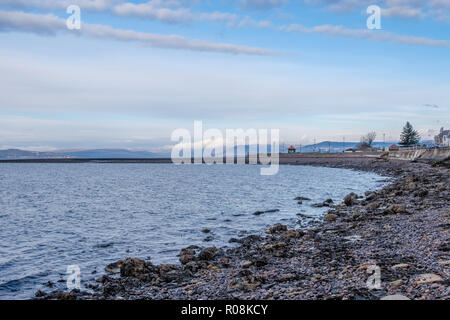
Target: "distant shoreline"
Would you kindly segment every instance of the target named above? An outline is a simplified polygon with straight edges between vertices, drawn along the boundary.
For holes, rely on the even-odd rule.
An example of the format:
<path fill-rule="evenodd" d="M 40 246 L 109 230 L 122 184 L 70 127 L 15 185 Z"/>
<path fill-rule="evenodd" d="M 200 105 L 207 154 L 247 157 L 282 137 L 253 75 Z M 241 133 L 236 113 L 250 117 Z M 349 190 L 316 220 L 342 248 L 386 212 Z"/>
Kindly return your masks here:
<path fill-rule="evenodd" d="M 160 164 L 172 163 L 172 158 L 43 158 L 41 159 L 0 159 L 0 163 L 162 163 Z M 345 153 L 334 153 L 328 154 L 312 153 L 308 154 L 302 153 L 304 154 L 280 154 L 280 164 L 299 164 L 299 162 L 307 162 L 308 165 L 316 162 L 315 159 L 323 159 L 317 162 L 321 162 L 325 159 L 352 159 L 371 158 L 375 156 L 380 156 L 380 153 L 359 153 L 355 154 Z M 248 157 L 246 157 L 245 161 L 246 165 L 250 162 Z M 192 164 L 195 159 L 191 159 Z M 237 162 L 237 158 L 235 158 L 235 163 Z M 226 162 L 224 158 L 224 163 Z"/>

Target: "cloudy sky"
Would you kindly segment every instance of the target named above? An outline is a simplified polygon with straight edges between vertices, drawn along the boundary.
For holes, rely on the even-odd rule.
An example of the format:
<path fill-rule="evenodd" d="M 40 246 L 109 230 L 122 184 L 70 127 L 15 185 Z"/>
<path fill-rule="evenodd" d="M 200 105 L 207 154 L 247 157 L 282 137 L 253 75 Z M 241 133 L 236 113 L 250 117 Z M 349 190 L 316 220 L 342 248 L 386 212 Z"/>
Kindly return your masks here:
<path fill-rule="evenodd" d="M 192 129 L 194 120 L 202 120 L 205 128 L 279 128 L 282 142 L 304 144 L 317 140 L 358 141 L 360 135 L 373 130 L 391 140 L 396 140 L 405 121 L 410 120 L 427 140 L 442 126 L 450 127 L 450 0 L 214 0 L 0 0 L 0 148 L 15 147 L 40 150 L 105 147 L 158 150 L 169 144 L 172 131 L 178 128 Z M 70 30 L 66 27 L 67 7 L 73 4 L 81 6 L 82 30 Z M 368 5 L 380 5 L 382 30 L 369 30 L 366 25 Z"/>

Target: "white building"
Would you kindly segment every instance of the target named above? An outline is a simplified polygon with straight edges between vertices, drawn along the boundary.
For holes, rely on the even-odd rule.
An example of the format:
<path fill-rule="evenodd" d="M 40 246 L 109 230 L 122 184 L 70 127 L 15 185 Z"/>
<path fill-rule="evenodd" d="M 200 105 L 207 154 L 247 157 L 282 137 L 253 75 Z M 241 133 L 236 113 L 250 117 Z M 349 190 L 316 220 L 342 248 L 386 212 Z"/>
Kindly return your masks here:
<path fill-rule="evenodd" d="M 442 128 L 441 127 L 440 132 L 436 137 L 435 135 L 435 144 L 441 147 L 450 147 L 450 130 L 444 130 L 444 128 Z"/>

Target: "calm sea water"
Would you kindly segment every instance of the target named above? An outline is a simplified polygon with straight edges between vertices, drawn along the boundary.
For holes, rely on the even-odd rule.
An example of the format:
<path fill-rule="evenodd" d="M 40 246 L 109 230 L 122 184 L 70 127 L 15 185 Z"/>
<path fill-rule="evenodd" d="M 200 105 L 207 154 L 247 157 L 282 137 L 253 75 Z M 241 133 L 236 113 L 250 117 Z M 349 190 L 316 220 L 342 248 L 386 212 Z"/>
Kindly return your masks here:
<path fill-rule="evenodd" d="M 177 263 L 179 249 L 192 244 L 203 246 L 226 246 L 230 238 L 263 232 L 268 226 L 280 222 L 295 228 L 299 226 L 299 213 L 311 216 L 312 220 L 321 218 L 326 210 L 310 207 L 314 203 L 321 202 L 329 198 L 339 201 L 350 192 L 362 193 L 367 190 L 380 188 L 386 179 L 377 175 L 341 169 L 297 166 L 281 166 L 279 174 L 272 176 L 260 176 L 260 166 L 238 165 L 191 165 L 177 166 L 169 164 L 0 164 L 0 299 L 30 299 L 38 289 L 50 290 L 43 285 L 49 280 L 56 283 L 54 289 L 65 289 L 66 270 L 69 265 L 80 265 L 83 283 L 99 276 L 107 264 L 130 256 L 150 259 L 155 263 Z M 300 205 L 292 199 L 300 195 L 308 197 L 313 200 Z M 281 211 L 258 216 L 252 215 L 256 211 L 277 209 Z M 207 235 L 201 231 L 206 227 L 212 232 Z M 204 240 L 209 236 L 213 239 L 208 242 Z M 308 223 L 308 218 L 300 223 Z"/>

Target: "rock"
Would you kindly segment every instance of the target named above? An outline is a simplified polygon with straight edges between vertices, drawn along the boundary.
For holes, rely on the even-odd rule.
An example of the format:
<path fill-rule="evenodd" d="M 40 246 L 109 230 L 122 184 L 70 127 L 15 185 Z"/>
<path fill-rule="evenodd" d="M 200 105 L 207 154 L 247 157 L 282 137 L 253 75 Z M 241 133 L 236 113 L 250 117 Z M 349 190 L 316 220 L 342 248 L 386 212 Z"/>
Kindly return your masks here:
<path fill-rule="evenodd" d="M 287 231 L 287 226 L 278 223 L 271 227 L 266 231 L 266 233 L 271 234 L 279 233 L 280 232 Z"/>
<path fill-rule="evenodd" d="M 252 261 L 246 260 L 242 262 L 241 265 L 242 268 L 249 268 L 253 263 Z"/>
<path fill-rule="evenodd" d="M 203 233 L 209 233 L 212 231 L 210 229 L 206 228 L 205 228 L 200 231 Z"/>
<path fill-rule="evenodd" d="M 313 204 L 312 207 L 322 208 L 323 207 L 329 207 L 334 203 L 332 199 L 329 199 L 325 200 L 325 201 L 321 203 Z"/>
<path fill-rule="evenodd" d="M 400 280 L 393 281 L 389 283 L 392 287 L 398 287 L 402 285 L 403 281 L 404 280 L 398 279 Z"/>
<path fill-rule="evenodd" d="M 450 260 L 442 260 L 438 261 L 438 264 L 446 266 L 450 266 Z"/>
<path fill-rule="evenodd" d="M 366 201 L 372 201 L 376 199 L 377 198 L 377 194 L 374 192 L 370 192 L 367 194 L 366 192 Z"/>
<path fill-rule="evenodd" d="M 335 214 L 329 213 L 325 215 L 324 220 L 327 222 L 332 222 L 337 221 L 335 220 L 339 217 Z"/>
<path fill-rule="evenodd" d="M 284 274 L 278 277 L 278 281 L 281 282 L 287 282 L 292 281 L 297 279 L 297 275 L 292 273 L 286 273 L 288 274 Z"/>
<path fill-rule="evenodd" d="M 408 183 L 406 187 L 408 190 L 413 191 L 417 189 L 417 185 L 413 182 L 409 182 L 411 183 Z"/>
<path fill-rule="evenodd" d="M 380 300 L 392 300 L 396 301 L 405 300 L 410 300 L 409 298 L 403 295 L 402 295 L 396 294 L 398 295 L 392 295 L 386 296 L 381 298 Z"/>
<path fill-rule="evenodd" d="M 278 209 L 272 209 L 274 210 L 258 211 L 254 212 L 253 214 L 257 216 L 267 213 L 272 213 L 281 211 Z"/>
<path fill-rule="evenodd" d="M 200 260 L 206 261 L 210 261 L 221 254 L 221 250 L 214 246 L 205 248 L 199 253 L 198 258 Z"/>
<path fill-rule="evenodd" d="M 358 199 L 358 195 L 354 193 L 351 193 L 346 196 L 345 195 L 344 201 L 345 205 L 349 206 L 353 206 L 351 205 L 355 204 L 356 200 Z"/>
<path fill-rule="evenodd" d="M 415 284 L 421 285 L 426 284 L 431 284 L 436 282 L 440 282 L 444 281 L 442 277 L 438 275 L 430 273 L 426 274 L 422 274 L 416 277 L 415 280 Z"/>
<path fill-rule="evenodd" d="M 384 212 L 384 214 L 392 214 L 407 213 L 406 206 L 402 205 L 390 205 Z"/>
<path fill-rule="evenodd" d="M 392 269 L 405 269 L 410 267 L 410 265 L 408 264 L 404 264 L 405 263 L 401 264 L 397 264 L 393 266 L 392 265 Z"/>
<path fill-rule="evenodd" d="M 194 261 L 196 260 L 195 255 L 196 255 L 196 251 L 194 247 L 189 247 L 181 250 L 179 255 L 179 259 L 182 264 L 186 264 L 192 261 Z"/>
<path fill-rule="evenodd" d="M 202 240 L 205 242 L 210 242 L 214 240 L 214 237 L 212 236 L 208 236 Z"/>
<path fill-rule="evenodd" d="M 286 240 L 291 239 L 295 239 L 300 238 L 303 234 L 303 232 L 299 230 L 288 230 L 284 232 L 283 232 L 280 237 L 281 239 Z"/>
<path fill-rule="evenodd" d="M 38 290 L 37 292 L 36 290 L 35 297 L 45 297 L 46 295 L 46 293 L 40 290 Z"/>
<path fill-rule="evenodd" d="M 427 196 L 429 193 L 429 191 L 425 189 L 421 189 L 421 190 L 416 191 L 414 194 L 415 197 L 419 197 L 423 198 Z"/>
<path fill-rule="evenodd" d="M 367 207 L 368 209 L 373 210 L 377 209 L 380 205 L 378 202 L 372 202 L 368 204 Z"/>
<path fill-rule="evenodd" d="M 300 196 L 298 197 L 297 197 L 293 200 L 302 201 L 309 201 L 312 199 L 305 197 Z"/>
<path fill-rule="evenodd" d="M 177 270 L 177 266 L 172 264 L 163 264 L 158 267 L 158 272 L 162 275 L 172 272 L 172 271 Z"/>
<path fill-rule="evenodd" d="M 261 286 L 261 283 L 256 281 L 244 281 L 243 285 L 243 289 L 246 291 L 253 291 L 260 286 Z"/>
<path fill-rule="evenodd" d="M 153 273 L 156 271 L 154 266 L 150 263 L 140 259 L 136 258 L 129 258 L 118 262 L 119 265 L 120 263 L 120 275 L 123 277 L 138 277 L 145 274 Z"/>
<path fill-rule="evenodd" d="M 321 208 L 325 206 L 325 204 L 323 203 L 319 203 L 311 205 L 312 207 Z"/>
<path fill-rule="evenodd" d="M 120 272 L 120 268 L 122 264 L 123 261 L 121 260 L 110 264 L 105 267 L 105 271 L 108 273 L 113 274 L 119 274 Z"/>
<path fill-rule="evenodd" d="M 258 258 L 254 261 L 254 265 L 258 268 L 260 268 L 268 264 L 268 262 L 266 258 L 264 257 L 260 258 Z"/>
<path fill-rule="evenodd" d="M 179 278 L 180 275 L 178 271 L 178 267 L 176 265 L 170 264 L 159 265 L 158 270 L 159 274 L 164 281 L 168 282 L 173 281 Z"/>
<path fill-rule="evenodd" d="M 252 274 L 252 272 L 251 271 L 247 269 L 242 269 L 244 270 L 240 270 L 238 274 L 238 275 L 242 277 L 251 276 Z"/>

